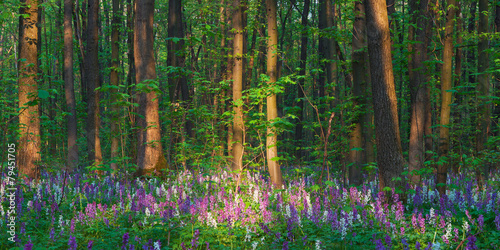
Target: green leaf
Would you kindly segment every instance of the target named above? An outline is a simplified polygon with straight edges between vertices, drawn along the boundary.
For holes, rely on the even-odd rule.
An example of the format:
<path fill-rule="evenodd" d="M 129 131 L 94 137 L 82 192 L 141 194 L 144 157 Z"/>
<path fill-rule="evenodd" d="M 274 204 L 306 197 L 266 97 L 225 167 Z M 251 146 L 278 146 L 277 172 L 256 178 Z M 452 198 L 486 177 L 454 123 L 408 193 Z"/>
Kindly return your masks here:
<path fill-rule="evenodd" d="M 38 90 L 38 97 L 42 99 L 47 99 L 50 95 L 48 91 L 44 90 Z"/>

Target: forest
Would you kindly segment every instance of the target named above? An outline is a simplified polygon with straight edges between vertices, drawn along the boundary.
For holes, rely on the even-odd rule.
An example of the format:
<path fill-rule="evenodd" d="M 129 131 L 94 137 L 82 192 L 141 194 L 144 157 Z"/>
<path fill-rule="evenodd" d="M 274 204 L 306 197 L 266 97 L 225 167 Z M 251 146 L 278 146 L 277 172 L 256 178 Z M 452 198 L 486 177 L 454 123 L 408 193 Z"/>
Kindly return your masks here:
<path fill-rule="evenodd" d="M 0 249 L 400 249 L 500 249 L 500 1 L 487 0 L 173 0 L 0 0 L 0 203 Z"/>

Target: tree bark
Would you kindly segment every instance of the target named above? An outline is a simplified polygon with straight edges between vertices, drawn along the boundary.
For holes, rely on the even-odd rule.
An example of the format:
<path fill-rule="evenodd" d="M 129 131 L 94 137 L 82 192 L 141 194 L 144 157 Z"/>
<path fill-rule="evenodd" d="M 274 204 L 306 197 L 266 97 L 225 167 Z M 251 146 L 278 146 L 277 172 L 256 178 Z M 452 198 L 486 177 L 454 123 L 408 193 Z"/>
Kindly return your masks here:
<path fill-rule="evenodd" d="M 18 85 L 19 107 L 20 111 L 19 118 L 19 122 L 20 136 L 17 150 L 18 152 L 17 165 L 19 169 L 19 176 L 27 175 L 28 179 L 40 179 L 40 171 L 38 165 L 41 158 L 40 152 L 41 150 L 39 109 L 38 93 L 37 74 L 39 65 L 38 58 L 38 51 L 37 47 L 40 43 L 40 36 L 38 27 L 39 21 L 39 6 L 37 0 L 26 0 L 21 2 L 19 24 L 19 47 L 18 64 L 19 76 Z"/>
<path fill-rule="evenodd" d="M 352 165 L 349 169 L 349 183 L 357 186 L 362 184 L 362 167 L 366 162 L 366 150 L 367 144 L 364 139 L 363 133 L 366 133 L 367 127 L 371 125 L 363 119 L 367 111 L 366 107 L 367 103 L 367 98 L 364 91 L 368 86 L 367 63 L 366 59 L 367 57 L 365 48 L 366 46 L 366 34 L 365 11 L 363 3 L 359 1 L 354 2 L 355 20 L 353 25 L 352 60 L 352 67 L 353 85 L 352 89 L 354 100 L 354 104 L 356 107 L 356 115 L 353 122 L 354 127 L 350 134 L 350 150 L 349 155 Z"/>
<path fill-rule="evenodd" d="M 87 132 L 88 159 L 92 165 L 99 166 L 102 161 L 102 156 L 99 133 L 100 131 L 100 120 L 99 99 L 100 93 L 95 89 L 100 87 L 99 77 L 100 73 L 98 54 L 98 29 L 99 7 L 99 0 L 88 0 L 88 18 L 86 32 L 87 32 L 86 37 L 85 75 L 87 86 L 88 101 L 87 106 L 88 119 Z"/>
<path fill-rule="evenodd" d="M 158 96 L 151 86 L 146 86 L 138 91 L 139 115 L 137 119 L 139 129 L 138 134 L 138 158 L 137 156 L 138 175 L 149 175 L 152 171 L 166 168 L 166 161 L 163 155 L 161 140 L 159 116 L 159 107 Z M 154 36 L 153 32 L 154 10 L 154 0 L 135 0 L 134 35 L 134 53 L 136 77 L 136 84 L 157 85 L 154 52 Z"/>
<path fill-rule="evenodd" d="M 65 93 L 67 109 L 69 114 L 67 117 L 68 141 L 67 167 L 71 171 L 75 169 L 78 164 L 79 158 L 77 140 L 77 126 L 76 105 L 74 89 L 73 64 L 73 31 L 72 24 L 73 0 L 64 0 L 64 67 L 63 76 L 65 84 Z"/>
<path fill-rule="evenodd" d="M 439 153 L 442 163 L 438 164 L 437 175 L 437 188 L 441 196 L 444 195 L 446 190 L 446 183 L 448 167 L 449 136 L 450 115 L 452 99 L 452 94 L 451 90 L 452 86 L 452 67 L 453 45 L 453 32 L 455 20 L 456 4 L 456 0 L 447 0 L 447 9 L 445 33 L 443 53 L 443 64 L 441 74 L 441 109 L 440 120 Z"/>
<path fill-rule="evenodd" d="M 232 158 L 233 156 L 232 165 L 232 171 L 240 171 L 243 167 L 244 135 L 243 102 L 242 98 L 243 82 L 243 76 L 244 65 L 243 61 L 244 45 L 244 37 L 243 32 L 244 28 L 244 23 L 242 9 L 242 4 L 240 0 L 235 0 L 233 3 L 233 7 L 232 24 L 234 36 L 233 43 L 233 55 L 234 65 L 232 74 L 233 80 L 232 87 L 233 109 L 234 114 L 232 130 Z"/>
<path fill-rule="evenodd" d="M 119 107 L 117 103 L 119 100 L 118 94 L 119 78 L 118 73 L 120 65 L 119 58 L 119 30 L 121 23 L 120 17 L 121 13 L 119 0 L 113 0 L 112 3 L 113 14 L 112 19 L 111 47 L 111 63 L 110 82 L 113 87 L 111 90 L 111 159 L 111 168 L 115 174 L 118 170 L 117 162 L 119 154 L 119 142 L 120 138 L 119 123 Z"/>
<path fill-rule="evenodd" d="M 409 179 L 414 184 L 419 184 L 421 179 L 420 175 L 415 172 L 421 169 L 424 162 L 425 144 L 424 140 L 425 122 L 425 103 L 427 92 L 427 87 L 426 83 L 428 80 L 424 63 L 427 59 L 427 35 L 426 33 L 428 0 L 412 0 L 410 4 L 412 23 L 416 28 L 414 29 L 415 43 L 412 50 L 412 54 L 410 54 L 409 71 L 411 71 L 410 78 L 411 107 L 409 151 L 409 160 L 408 171 L 410 172 Z"/>
<path fill-rule="evenodd" d="M 391 51 L 390 35 L 386 3 L 382 0 L 365 0 L 366 22 L 367 37 L 370 66 L 370 72 L 372 87 L 374 115 L 376 133 L 377 155 L 377 162 L 379 170 L 379 188 L 381 192 L 386 187 L 394 188 L 401 185 L 401 181 L 397 181 L 393 178 L 401 177 L 404 161 L 402 153 L 398 123 L 397 100 L 395 91 Z"/>
<path fill-rule="evenodd" d="M 267 137 L 266 141 L 267 155 L 268 170 L 270 174 L 271 181 L 275 188 L 281 188 L 283 183 L 281 171 L 278 162 L 275 158 L 278 157 L 277 136 L 277 131 L 271 124 L 277 119 L 277 107 L 276 94 L 272 93 L 267 96 L 267 119 L 270 124 L 267 129 Z M 266 0 L 266 15 L 268 27 L 267 61 L 267 74 L 270 79 L 268 83 L 270 85 L 274 85 L 277 79 L 277 61 L 278 57 L 277 46 L 278 34 L 276 12 L 277 7 L 276 0 Z"/>
<path fill-rule="evenodd" d="M 477 107 L 479 115 L 477 124 L 476 145 L 476 153 L 480 156 L 485 147 L 490 129 L 490 115 L 491 111 L 490 104 L 490 88 L 489 75 L 487 71 L 489 67 L 488 42 L 488 38 L 487 36 L 489 31 L 488 16 L 488 0 L 479 0 L 479 15 L 478 34 L 479 38 L 478 49 L 479 56 L 478 61 L 478 72 L 477 97 Z M 488 175 L 489 169 L 488 167 L 489 163 L 485 162 L 476 170 L 478 185 L 482 188 Z"/>
<path fill-rule="evenodd" d="M 303 100 L 304 96 L 304 92 L 306 89 L 305 82 L 305 78 L 302 78 L 299 83 L 297 90 L 297 105 L 299 109 L 299 112 L 297 116 L 297 122 L 295 130 L 295 141 L 297 149 L 296 153 L 296 157 L 299 162 L 302 157 L 303 126 L 304 118 L 304 102 Z M 308 29 L 308 19 L 310 3 L 310 0 L 305 0 L 301 23 L 303 27 L 301 38 L 300 63 L 299 69 L 300 67 L 299 75 L 305 76 L 306 70 L 307 57 L 308 37 L 307 31 Z"/>

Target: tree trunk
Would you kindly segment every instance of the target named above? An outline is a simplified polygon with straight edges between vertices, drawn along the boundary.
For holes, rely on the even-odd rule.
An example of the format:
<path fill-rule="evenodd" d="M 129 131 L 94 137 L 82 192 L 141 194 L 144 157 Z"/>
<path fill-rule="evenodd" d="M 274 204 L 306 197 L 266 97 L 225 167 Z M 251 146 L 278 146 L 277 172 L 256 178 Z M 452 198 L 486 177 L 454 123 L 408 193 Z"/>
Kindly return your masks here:
<path fill-rule="evenodd" d="M 113 87 L 111 91 L 111 160 L 111 168 L 115 174 L 118 170 L 117 162 L 119 154 L 119 141 L 120 137 L 119 124 L 119 107 L 117 103 L 119 101 L 118 97 L 118 93 L 119 79 L 118 73 L 120 65 L 119 58 L 119 30 L 121 23 L 120 17 L 121 13 L 120 8 L 120 0 L 113 0 L 112 3 L 113 14 L 112 21 L 111 46 L 111 63 L 110 82 Z"/>
<path fill-rule="evenodd" d="M 415 172 L 422 168 L 424 161 L 425 144 L 424 140 L 425 120 L 425 101 L 427 93 L 427 85 L 428 79 L 425 70 L 424 62 L 427 58 L 426 26 L 427 22 L 426 16 L 428 12 L 427 10 L 428 4 L 428 0 L 412 0 L 410 4 L 412 22 L 416 27 L 414 30 L 415 41 L 410 58 L 409 66 L 410 78 L 411 107 L 409 151 L 409 160 L 408 171 L 410 172 L 409 179 L 414 184 L 419 184 L 421 179 L 420 175 Z"/>
<path fill-rule="evenodd" d="M 452 86 L 452 67 L 453 45 L 453 32 L 455 19 L 456 5 L 456 0 L 447 0 L 447 11 L 445 33 L 443 53 L 443 65 L 441 73 L 441 106 L 439 150 L 439 156 L 442 160 L 442 164 L 438 164 L 437 175 L 437 188 L 441 196 L 444 195 L 446 190 L 446 183 L 448 167 L 449 136 L 450 115 L 452 98 L 452 94 L 451 90 Z"/>
<path fill-rule="evenodd" d="M 87 86 L 88 101 L 87 105 L 88 121 L 87 129 L 88 159 L 92 165 L 99 166 L 102 161 L 102 155 L 99 135 L 100 127 L 99 93 L 96 88 L 100 87 L 99 78 L 100 72 L 98 54 L 98 29 L 99 7 L 99 0 L 88 0 L 88 14 L 86 43 L 85 70 L 86 74 L 85 75 Z"/>
<path fill-rule="evenodd" d="M 128 64 L 127 85 L 128 93 L 131 98 L 129 102 L 133 103 L 137 103 L 136 93 L 133 87 L 132 87 L 135 83 L 135 76 L 136 78 L 135 70 L 134 47 L 134 0 L 127 0 L 127 44 L 128 42 L 127 50 Z M 129 136 L 130 144 L 129 151 L 131 155 L 131 162 L 137 162 L 137 147 L 138 149 L 137 140 L 138 136 L 136 126 L 137 126 L 136 119 L 137 108 L 130 104 L 129 111 L 129 118 L 130 126 L 131 130 Z"/>
<path fill-rule="evenodd" d="M 242 9 L 242 4 L 240 0 L 235 0 L 233 3 L 233 8 L 232 25 L 234 34 L 233 47 L 233 55 L 234 65 L 232 74 L 233 80 L 232 87 L 233 109 L 234 114 L 232 130 L 232 158 L 233 156 L 232 167 L 232 171 L 240 171 L 243 167 L 244 136 L 243 102 L 242 98 L 243 82 L 243 68 L 244 70 L 243 56 L 244 34 L 243 36 L 244 24 Z"/>
<path fill-rule="evenodd" d="M 67 166 L 70 171 L 74 170 L 77 167 L 79 159 L 77 140 L 77 126 L 76 105 L 74 89 L 73 64 L 73 35 L 72 24 L 73 0 L 64 0 L 64 67 L 63 76 L 65 84 L 65 93 L 67 108 L 69 115 L 67 116 L 68 140 L 68 145 Z"/>
<path fill-rule="evenodd" d="M 374 116 L 376 133 L 377 155 L 377 162 L 379 170 L 379 188 L 381 192 L 386 187 L 394 188 L 401 185 L 401 182 L 393 179 L 394 178 L 400 177 L 404 163 L 402 153 L 398 123 L 397 100 L 395 91 L 391 51 L 390 35 L 386 3 L 381 0 L 365 0 L 366 24 L 371 81 L 372 85 Z"/>
<path fill-rule="evenodd" d="M 363 135 L 367 130 L 367 126 L 371 126 L 363 118 L 366 112 L 367 98 L 365 95 L 364 90 L 368 85 L 367 83 L 368 79 L 366 63 L 368 62 L 365 60 L 367 56 L 365 51 L 366 43 L 366 34 L 365 11 L 362 2 L 358 1 L 354 2 L 355 20 L 353 25 L 352 60 L 352 67 L 353 85 L 352 89 L 354 100 L 354 104 L 357 108 L 355 117 L 353 123 L 354 127 L 350 134 L 350 152 L 349 154 L 352 165 L 349 169 L 349 183 L 357 186 L 362 184 L 362 167 L 366 162 L 366 149 L 367 143 L 363 141 L 364 137 Z"/>
<path fill-rule="evenodd" d="M 277 60 L 278 56 L 277 47 L 278 34 L 276 12 L 277 7 L 276 0 L 266 0 L 266 15 L 268 27 L 267 61 L 267 74 L 270 79 L 268 83 L 270 85 L 274 85 L 277 79 Z M 267 150 L 267 156 L 268 170 L 270 174 L 271 181 L 275 188 L 281 188 L 283 182 L 280 167 L 276 158 L 278 157 L 277 138 L 277 132 L 274 126 L 268 125 L 267 132 L 266 146 Z M 270 124 L 277 118 L 277 107 L 276 94 L 272 93 L 267 96 L 267 119 Z"/>
<path fill-rule="evenodd" d="M 476 139 L 476 155 L 481 156 L 483 151 L 488 138 L 488 134 L 490 130 L 490 88 L 489 75 L 486 71 L 489 69 L 488 40 L 487 35 L 489 31 L 488 16 L 488 0 L 479 0 L 479 15 L 478 34 L 479 38 L 478 49 L 479 54 L 478 63 L 478 69 L 477 100 L 477 107 L 479 115 L 478 119 Z M 489 171 L 489 163 L 483 162 L 479 169 L 476 169 L 477 179 L 479 187 L 483 187 Z"/>
<path fill-rule="evenodd" d="M 302 157 L 303 126 L 304 118 L 304 102 L 303 100 L 304 96 L 304 92 L 306 89 L 305 82 L 305 78 L 302 78 L 299 83 L 297 90 L 297 105 L 299 109 L 297 117 L 297 122 L 295 130 L 295 142 L 298 149 L 296 152 L 296 157 L 299 162 Z M 301 38 L 300 63 L 300 71 L 298 75 L 305 76 L 306 70 L 307 56 L 308 38 L 308 34 L 307 32 L 308 28 L 308 24 L 310 0 L 304 0 L 304 7 L 302 15 L 302 24 L 303 28 Z"/>
<path fill-rule="evenodd" d="M 159 116 L 159 105 L 157 93 L 150 86 L 138 90 L 139 116 L 137 117 L 139 129 L 138 136 L 138 158 L 137 162 L 138 170 L 138 175 L 150 175 L 152 171 L 166 168 L 166 161 L 163 155 L 161 139 Z M 135 0 L 134 35 L 134 54 L 136 73 L 136 84 L 157 84 L 154 53 L 154 36 L 153 31 L 154 9 L 154 0 Z"/>
<path fill-rule="evenodd" d="M 40 150 L 41 152 L 40 131 L 39 104 L 36 100 L 38 96 L 37 74 L 39 65 L 38 60 L 38 52 L 37 47 L 40 42 L 40 36 L 38 28 L 39 21 L 39 8 L 38 1 L 34 0 L 21 1 L 19 24 L 19 56 L 18 65 L 19 75 L 18 86 L 19 106 L 20 110 L 19 119 L 20 138 L 17 150 L 18 154 L 17 165 L 19 169 L 19 176 L 26 176 L 31 179 L 40 179 L 40 173 L 38 165 L 41 159 Z"/>

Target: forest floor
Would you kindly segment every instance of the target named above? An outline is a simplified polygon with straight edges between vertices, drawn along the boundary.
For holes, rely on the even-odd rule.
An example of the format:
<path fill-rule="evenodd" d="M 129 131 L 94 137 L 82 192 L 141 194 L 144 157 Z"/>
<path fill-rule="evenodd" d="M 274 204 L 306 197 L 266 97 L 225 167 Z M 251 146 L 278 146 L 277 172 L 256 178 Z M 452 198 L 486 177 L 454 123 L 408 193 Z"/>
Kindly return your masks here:
<path fill-rule="evenodd" d="M 156 178 L 139 179 L 103 177 L 81 172 L 71 174 L 43 172 L 40 183 L 19 180 L 16 186 L 4 175 L 0 184 L 1 214 L 0 249 L 285 249 L 500 249 L 500 173 L 492 173 L 485 188 L 480 190 L 471 174 L 449 175 L 447 195 L 440 197 L 436 190 L 434 178 L 425 178 L 422 186 L 412 187 L 407 184 L 406 191 L 407 200 L 404 204 L 396 190 L 388 200 L 379 191 L 377 181 L 368 181 L 359 187 L 345 187 L 340 178 L 334 178 L 320 185 L 316 184 L 318 170 L 314 168 L 290 168 L 283 168 L 285 184 L 283 189 L 273 189 L 266 172 L 256 171 L 244 171 L 239 187 L 228 172 L 205 173 L 190 171 L 171 173 L 163 180 Z"/>

